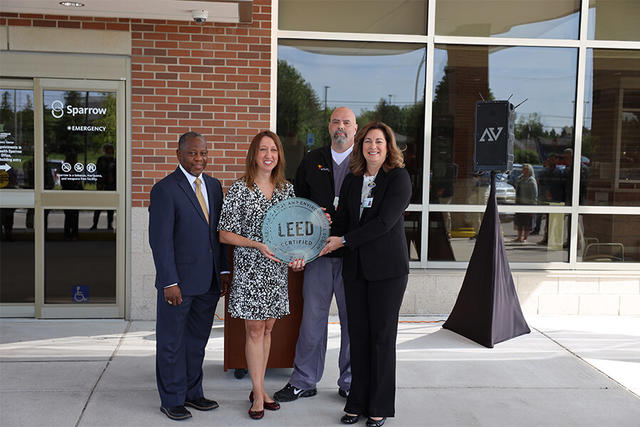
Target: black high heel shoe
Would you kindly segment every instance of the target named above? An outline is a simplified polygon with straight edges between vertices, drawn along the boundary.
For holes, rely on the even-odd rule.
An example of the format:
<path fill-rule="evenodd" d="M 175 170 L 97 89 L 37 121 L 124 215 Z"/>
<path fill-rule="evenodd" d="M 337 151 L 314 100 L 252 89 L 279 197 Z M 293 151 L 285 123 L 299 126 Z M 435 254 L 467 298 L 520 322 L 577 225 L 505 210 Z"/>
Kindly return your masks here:
<path fill-rule="evenodd" d="M 375 420 L 370 417 L 367 419 L 366 426 L 371 427 L 382 427 L 384 424 L 386 420 L 386 417 L 383 417 L 379 420 Z"/>
<path fill-rule="evenodd" d="M 356 414 L 357 415 L 351 415 L 344 413 L 346 414 L 342 416 L 340 420 L 342 424 L 354 424 L 358 422 L 360 416 Z"/>
<path fill-rule="evenodd" d="M 271 402 L 263 401 L 264 409 L 274 411 L 276 411 L 280 409 L 280 405 L 278 402 L 274 401 Z M 249 401 L 253 404 L 254 398 L 253 392 L 252 390 L 249 396 Z"/>
<path fill-rule="evenodd" d="M 255 420 L 259 420 L 263 418 L 264 416 L 264 410 L 256 411 L 252 411 L 251 408 L 249 408 L 248 413 L 250 417 L 251 418 Z"/>

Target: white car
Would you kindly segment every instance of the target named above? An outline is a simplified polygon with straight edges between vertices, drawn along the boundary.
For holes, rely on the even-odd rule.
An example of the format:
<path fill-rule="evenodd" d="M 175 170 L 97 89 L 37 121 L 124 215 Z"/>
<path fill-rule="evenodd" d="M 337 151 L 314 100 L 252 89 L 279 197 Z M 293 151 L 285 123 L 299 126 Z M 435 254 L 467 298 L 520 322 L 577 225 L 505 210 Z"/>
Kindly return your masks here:
<path fill-rule="evenodd" d="M 498 204 L 516 204 L 516 191 L 513 185 L 509 184 L 507 181 L 507 174 L 496 174 L 496 199 Z"/>

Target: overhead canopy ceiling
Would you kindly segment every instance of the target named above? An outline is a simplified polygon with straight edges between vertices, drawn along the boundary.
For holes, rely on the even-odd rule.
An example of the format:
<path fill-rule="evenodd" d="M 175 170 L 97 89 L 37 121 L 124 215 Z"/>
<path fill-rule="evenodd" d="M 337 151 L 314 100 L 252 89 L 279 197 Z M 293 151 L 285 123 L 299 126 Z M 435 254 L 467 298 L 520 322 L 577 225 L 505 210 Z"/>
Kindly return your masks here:
<path fill-rule="evenodd" d="M 192 21 L 192 10 L 203 9 L 208 11 L 208 17 L 207 22 L 244 23 L 250 23 L 252 0 L 227 0 L 205 1 L 165 0 L 76 0 L 85 5 L 81 7 L 67 7 L 60 4 L 60 0 L 2 0 L 0 7 L 0 12 L 58 15 L 88 16 L 97 17 L 126 17 L 130 18 Z"/>

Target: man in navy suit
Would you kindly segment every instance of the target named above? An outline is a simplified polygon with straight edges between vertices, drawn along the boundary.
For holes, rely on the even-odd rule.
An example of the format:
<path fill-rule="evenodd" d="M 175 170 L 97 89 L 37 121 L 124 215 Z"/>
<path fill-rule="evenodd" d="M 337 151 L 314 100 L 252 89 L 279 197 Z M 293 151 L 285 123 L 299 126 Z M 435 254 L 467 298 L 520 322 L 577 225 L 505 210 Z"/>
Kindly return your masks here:
<path fill-rule="evenodd" d="M 207 144 L 203 136 L 195 132 L 187 132 L 179 138 L 177 153 L 179 165 L 175 171 L 154 185 L 150 195 L 149 218 L 149 241 L 152 249 L 156 271 L 155 285 L 158 290 L 156 334 L 156 371 L 157 385 L 161 400 L 161 411 L 174 420 L 190 419 L 191 415 L 185 405 L 202 411 L 218 408 L 218 403 L 204 397 L 202 386 L 204 351 L 211 331 L 216 305 L 220 296 L 226 293 L 230 283 L 228 253 L 225 246 L 219 242 L 217 227 L 223 200 L 221 184 L 217 179 L 203 173 L 207 163 Z"/>

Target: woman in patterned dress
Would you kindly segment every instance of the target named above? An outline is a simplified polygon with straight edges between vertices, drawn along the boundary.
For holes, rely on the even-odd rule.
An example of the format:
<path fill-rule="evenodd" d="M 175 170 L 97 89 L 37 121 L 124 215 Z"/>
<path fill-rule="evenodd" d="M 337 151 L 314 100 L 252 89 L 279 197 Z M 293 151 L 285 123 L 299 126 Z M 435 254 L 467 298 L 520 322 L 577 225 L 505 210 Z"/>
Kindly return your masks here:
<path fill-rule="evenodd" d="M 285 168 L 283 147 L 277 135 L 270 131 L 262 131 L 253 138 L 246 157 L 245 174 L 231 186 L 225 198 L 218 227 L 221 242 L 234 245 L 234 275 L 229 300 L 229 311 L 232 317 L 245 319 L 246 341 L 245 352 L 253 389 L 249 400 L 253 402 L 248 412 L 251 418 L 260 419 L 264 414 L 264 409 L 277 410 L 280 406 L 264 390 L 264 377 L 271 344 L 271 332 L 277 319 L 289 314 L 287 278 L 287 265 L 278 260 L 262 240 L 262 226 L 265 213 L 272 206 L 282 200 L 295 197 L 293 186 L 283 178 Z M 296 271 L 302 270 L 305 264 L 301 259 L 288 265 Z"/>

